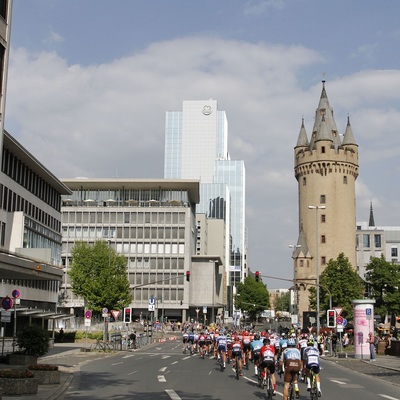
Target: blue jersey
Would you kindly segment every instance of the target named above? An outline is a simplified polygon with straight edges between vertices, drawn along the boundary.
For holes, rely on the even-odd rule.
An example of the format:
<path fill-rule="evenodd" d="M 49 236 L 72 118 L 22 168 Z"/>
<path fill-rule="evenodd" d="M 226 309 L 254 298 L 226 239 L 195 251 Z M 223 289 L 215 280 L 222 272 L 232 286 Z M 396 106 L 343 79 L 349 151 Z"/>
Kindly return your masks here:
<path fill-rule="evenodd" d="M 253 340 L 250 345 L 251 349 L 253 352 L 258 351 L 260 350 L 263 345 L 263 341 L 259 340 Z"/>
<path fill-rule="evenodd" d="M 287 348 L 288 340 L 286 339 L 281 339 L 279 343 L 280 348 L 283 349 Z"/>
<path fill-rule="evenodd" d="M 319 366 L 320 364 L 320 357 L 318 349 L 314 347 L 308 347 L 304 349 L 304 353 L 303 357 L 306 362 L 306 366 Z"/>
<path fill-rule="evenodd" d="M 282 355 L 283 357 L 283 361 L 290 360 L 301 360 L 301 357 L 300 350 L 295 347 L 288 347 L 283 351 Z"/>

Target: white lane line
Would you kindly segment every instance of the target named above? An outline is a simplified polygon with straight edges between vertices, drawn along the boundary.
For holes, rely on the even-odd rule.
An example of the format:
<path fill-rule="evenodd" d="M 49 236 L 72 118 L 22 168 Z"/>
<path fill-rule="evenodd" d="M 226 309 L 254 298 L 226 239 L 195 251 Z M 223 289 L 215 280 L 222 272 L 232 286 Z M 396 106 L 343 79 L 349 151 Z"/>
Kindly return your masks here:
<path fill-rule="evenodd" d="M 171 365 L 177 364 L 179 362 L 177 361 L 173 361 L 175 362 L 171 363 Z"/>
<path fill-rule="evenodd" d="M 167 368 L 168 367 L 163 367 L 159 369 L 159 372 L 164 372 Z"/>
<path fill-rule="evenodd" d="M 166 382 L 165 376 L 163 375 L 158 375 L 157 378 L 159 382 Z"/>
<path fill-rule="evenodd" d="M 121 358 L 124 358 L 122 359 L 133 357 L 136 355 L 132 354 L 131 355 L 127 355 Z"/>
<path fill-rule="evenodd" d="M 169 396 L 171 399 L 172 400 L 181 400 L 180 396 L 173 390 L 171 389 L 166 389 L 165 391 Z"/>
<path fill-rule="evenodd" d="M 123 362 L 119 362 L 111 364 L 113 366 L 121 364 L 123 364 Z"/>
<path fill-rule="evenodd" d="M 130 375 L 137 373 L 137 370 L 129 373 L 127 374 Z"/>
<path fill-rule="evenodd" d="M 330 381 L 341 385 L 345 385 L 348 383 L 340 381 L 332 379 L 330 379 Z"/>
<path fill-rule="evenodd" d="M 377 394 L 380 396 L 387 399 L 392 400 L 398 400 L 400 399 L 396 398 L 386 395 L 382 394 Z"/>
<path fill-rule="evenodd" d="M 185 357 L 181 360 L 186 360 L 191 358 L 191 356 L 186 356 L 188 357 Z"/>
<path fill-rule="evenodd" d="M 161 357 L 163 358 L 161 359 L 166 359 L 171 357 L 169 355 L 165 355 Z"/>

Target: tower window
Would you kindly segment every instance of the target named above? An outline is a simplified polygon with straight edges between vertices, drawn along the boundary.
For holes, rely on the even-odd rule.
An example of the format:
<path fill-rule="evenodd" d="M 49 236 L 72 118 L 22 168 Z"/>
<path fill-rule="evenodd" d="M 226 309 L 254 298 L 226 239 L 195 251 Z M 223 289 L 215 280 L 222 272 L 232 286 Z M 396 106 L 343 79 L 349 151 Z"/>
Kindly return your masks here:
<path fill-rule="evenodd" d="M 324 195 L 320 195 L 320 202 L 321 204 L 325 204 L 326 202 L 326 196 Z"/>
<path fill-rule="evenodd" d="M 347 184 L 348 183 L 347 176 L 343 176 L 343 184 Z"/>
<path fill-rule="evenodd" d="M 326 265 L 326 258 L 327 257 L 323 256 L 321 258 L 321 265 Z"/>
<path fill-rule="evenodd" d="M 306 177 L 303 177 L 303 186 L 306 186 Z"/>
<path fill-rule="evenodd" d="M 326 221 L 326 215 L 325 214 L 321 214 L 321 223 L 325 223 Z"/>
<path fill-rule="evenodd" d="M 321 149 L 321 153 L 323 153 L 324 155 L 325 151 L 325 146 L 322 146 Z"/>
<path fill-rule="evenodd" d="M 321 244 L 325 244 L 326 242 L 326 236 L 325 235 L 321 235 Z"/>

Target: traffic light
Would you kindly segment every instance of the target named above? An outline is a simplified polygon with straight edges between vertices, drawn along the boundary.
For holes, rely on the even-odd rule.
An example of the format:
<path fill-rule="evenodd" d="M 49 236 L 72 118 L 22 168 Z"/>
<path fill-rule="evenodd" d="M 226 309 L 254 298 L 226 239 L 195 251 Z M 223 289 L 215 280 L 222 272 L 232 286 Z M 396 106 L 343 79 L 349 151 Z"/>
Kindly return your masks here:
<path fill-rule="evenodd" d="M 126 307 L 125 309 L 124 307 L 124 322 L 127 323 L 131 323 L 132 319 L 131 313 L 131 309 L 130 307 Z"/>
<path fill-rule="evenodd" d="M 190 282 L 190 271 L 186 271 L 186 281 L 189 282 Z"/>
<path fill-rule="evenodd" d="M 255 274 L 255 278 L 256 282 L 259 282 L 260 275 L 258 270 L 257 272 L 256 270 Z"/>
<path fill-rule="evenodd" d="M 331 328 L 335 328 L 336 326 L 336 311 L 334 310 L 327 310 L 327 327 Z"/>

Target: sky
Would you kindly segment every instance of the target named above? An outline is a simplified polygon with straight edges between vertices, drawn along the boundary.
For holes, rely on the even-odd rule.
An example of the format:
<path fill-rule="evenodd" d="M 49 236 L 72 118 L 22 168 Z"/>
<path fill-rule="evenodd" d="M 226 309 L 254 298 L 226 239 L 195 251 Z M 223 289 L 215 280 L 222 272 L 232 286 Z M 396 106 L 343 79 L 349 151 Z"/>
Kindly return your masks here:
<path fill-rule="evenodd" d="M 303 117 L 309 137 L 324 80 L 339 132 L 343 135 L 349 115 L 356 142 L 359 146 L 359 174 L 356 184 L 357 221 L 368 221 L 370 205 L 372 201 L 376 226 L 400 226 L 400 2 L 389 0 L 174 0 L 14 0 L 6 104 L 5 129 L 58 178 L 90 177 L 107 178 L 163 178 L 165 111 L 182 110 L 183 100 L 217 99 L 219 110 L 225 110 L 229 126 L 229 152 L 232 160 L 244 160 L 246 168 L 246 219 L 248 243 L 248 265 L 253 272 L 257 270 L 263 275 L 286 279 L 293 279 L 292 245 L 298 240 L 298 193 L 294 170 L 294 150 Z M 279 279 L 263 278 L 269 289 L 287 288 L 290 283 Z"/>

